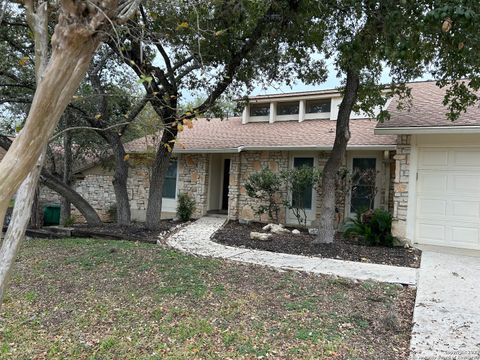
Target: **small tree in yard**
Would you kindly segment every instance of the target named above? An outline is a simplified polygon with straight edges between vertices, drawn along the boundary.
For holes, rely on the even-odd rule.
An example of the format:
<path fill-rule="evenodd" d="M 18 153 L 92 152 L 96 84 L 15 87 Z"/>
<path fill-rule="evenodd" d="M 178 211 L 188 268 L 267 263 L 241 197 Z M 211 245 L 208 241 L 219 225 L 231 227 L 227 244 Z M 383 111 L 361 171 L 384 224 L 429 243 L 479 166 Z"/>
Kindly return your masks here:
<path fill-rule="evenodd" d="M 281 179 L 279 174 L 273 172 L 269 169 L 265 167 L 260 172 L 252 174 L 250 176 L 245 184 L 245 188 L 249 197 L 257 199 L 260 203 L 255 213 L 259 216 L 267 212 L 269 217 L 273 222 L 278 222 L 281 201 L 279 193 L 281 189 Z"/>
<path fill-rule="evenodd" d="M 292 211 L 298 222 L 298 224 L 306 226 L 307 219 L 306 210 L 306 194 L 310 188 L 317 189 L 321 173 L 318 169 L 306 166 L 301 166 L 303 167 L 286 170 L 282 172 L 281 177 L 286 186 L 288 191 L 291 195 L 291 199 L 284 201 L 285 206 Z"/>

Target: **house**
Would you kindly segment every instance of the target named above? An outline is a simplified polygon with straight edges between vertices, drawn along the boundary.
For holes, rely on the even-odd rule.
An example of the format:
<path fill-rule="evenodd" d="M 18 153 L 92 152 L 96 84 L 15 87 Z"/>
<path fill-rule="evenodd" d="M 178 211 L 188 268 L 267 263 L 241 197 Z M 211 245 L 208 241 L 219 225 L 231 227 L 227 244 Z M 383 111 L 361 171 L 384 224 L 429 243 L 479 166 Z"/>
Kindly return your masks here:
<path fill-rule="evenodd" d="M 442 104 L 445 91 L 436 87 L 435 82 L 418 82 L 409 84 L 412 90 L 412 102 L 410 110 L 398 110 L 396 98 L 386 104 L 391 114 L 391 120 L 381 124 L 361 113 L 352 114 L 350 125 L 351 135 L 344 164 L 351 171 L 355 169 L 372 170 L 376 173 L 374 207 L 385 208 L 394 214 L 394 234 L 412 243 L 429 244 L 480 249 L 480 195 L 476 195 L 480 182 L 480 111 L 473 108 L 452 124 L 446 117 L 447 110 Z M 259 217 L 255 214 L 257 203 L 247 195 L 244 185 L 250 175 L 265 167 L 278 171 L 303 165 L 321 167 L 325 164 L 335 139 L 335 127 L 341 96 L 336 89 L 251 97 L 241 116 L 224 120 L 195 120 L 191 129 L 186 128 L 179 136 L 165 181 L 163 204 L 163 217 L 174 217 L 178 192 L 186 192 L 195 199 L 197 206 L 195 216 L 199 217 L 211 212 L 225 213 L 231 219 L 268 221 L 265 216 Z M 126 144 L 130 166 L 128 185 L 133 220 L 145 220 L 149 182 L 148 155 L 156 138 L 152 136 L 138 139 Z M 94 164 L 77 173 L 76 188 L 106 219 L 115 202 L 110 171 Z M 362 192 L 339 192 L 337 208 L 343 219 L 347 218 L 366 203 Z M 313 226 L 318 216 L 320 193 L 312 190 L 308 193 L 306 202 L 308 223 Z M 280 214 L 280 221 L 295 224 L 297 218 L 285 207 Z M 42 194 L 45 199 L 53 195 L 44 190 Z"/>

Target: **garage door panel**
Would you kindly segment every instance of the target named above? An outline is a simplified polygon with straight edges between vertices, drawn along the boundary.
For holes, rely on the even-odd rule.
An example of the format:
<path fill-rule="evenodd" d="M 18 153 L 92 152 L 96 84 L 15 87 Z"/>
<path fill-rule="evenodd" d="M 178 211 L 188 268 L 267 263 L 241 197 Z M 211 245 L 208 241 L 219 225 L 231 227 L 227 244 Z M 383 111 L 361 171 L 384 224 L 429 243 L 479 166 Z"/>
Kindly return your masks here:
<path fill-rule="evenodd" d="M 478 245 L 479 235 L 479 229 L 474 227 L 462 227 L 452 226 L 452 238 L 451 240 L 453 244 L 461 245 L 470 244 L 474 245 Z"/>
<path fill-rule="evenodd" d="M 435 224 L 419 221 L 417 224 L 417 238 L 424 240 L 426 242 L 428 241 L 429 243 L 434 242 L 445 242 L 446 238 L 445 234 L 446 230 L 445 226 L 440 224 Z"/>
<path fill-rule="evenodd" d="M 452 212 L 452 216 L 465 218 L 473 220 L 480 220 L 480 206 L 478 202 L 473 201 L 469 201 L 453 200 L 451 202 L 452 206 L 451 208 Z"/>
<path fill-rule="evenodd" d="M 480 174 L 466 175 L 468 174 L 451 174 L 452 182 L 451 181 L 452 186 L 450 190 L 457 194 L 470 194 L 468 195 L 477 194 L 480 190 Z"/>
<path fill-rule="evenodd" d="M 419 187 L 418 191 L 423 192 L 447 192 L 448 176 L 446 175 L 442 175 L 432 172 L 429 173 L 419 173 L 418 177 L 419 183 L 418 181 Z"/>
<path fill-rule="evenodd" d="M 480 159 L 479 154 L 477 149 L 471 149 L 469 150 L 464 149 L 460 150 L 451 150 L 453 163 L 452 165 L 456 167 L 457 166 L 480 167 Z"/>
<path fill-rule="evenodd" d="M 447 203 L 446 200 L 441 199 L 421 198 L 418 201 L 417 212 L 423 216 L 428 216 L 432 215 L 441 216 L 445 216 L 446 214 Z"/>
<path fill-rule="evenodd" d="M 429 149 L 421 152 L 419 156 L 419 167 L 444 166 L 448 165 L 448 151 L 443 150 L 439 149 Z"/>

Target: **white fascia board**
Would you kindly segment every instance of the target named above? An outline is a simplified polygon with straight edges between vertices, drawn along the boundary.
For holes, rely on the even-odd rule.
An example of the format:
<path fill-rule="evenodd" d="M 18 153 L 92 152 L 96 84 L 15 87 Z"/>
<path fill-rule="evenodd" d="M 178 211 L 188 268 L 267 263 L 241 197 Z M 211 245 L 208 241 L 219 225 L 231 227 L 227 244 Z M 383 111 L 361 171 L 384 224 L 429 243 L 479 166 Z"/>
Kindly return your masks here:
<path fill-rule="evenodd" d="M 413 134 L 449 134 L 476 133 L 480 133 L 480 126 L 440 126 L 436 127 L 402 127 L 380 128 L 374 128 L 374 134 L 379 135 L 399 135 L 406 134 L 404 135 Z"/>
<path fill-rule="evenodd" d="M 180 149 L 174 148 L 173 153 L 179 153 L 177 154 L 188 153 L 239 153 L 241 149 L 243 148 L 240 147 L 236 148 L 230 148 L 200 149 Z"/>
<path fill-rule="evenodd" d="M 243 151 L 328 151 L 332 150 L 333 146 L 312 146 L 309 145 L 305 146 L 242 146 L 235 148 L 226 148 L 204 149 L 182 149 L 174 148 L 173 153 L 181 154 L 216 153 L 239 153 Z M 392 144 L 390 145 L 348 145 L 346 150 L 362 150 L 366 151 L 383 150 L 396 150 L 396 145 Z"/>

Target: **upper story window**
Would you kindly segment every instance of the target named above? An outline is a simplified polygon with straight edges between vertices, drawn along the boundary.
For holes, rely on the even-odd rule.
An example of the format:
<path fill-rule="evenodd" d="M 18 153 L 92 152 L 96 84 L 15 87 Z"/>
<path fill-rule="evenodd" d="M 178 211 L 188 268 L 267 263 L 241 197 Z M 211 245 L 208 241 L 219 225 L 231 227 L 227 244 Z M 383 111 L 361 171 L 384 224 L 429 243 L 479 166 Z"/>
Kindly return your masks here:
<path fill-rule="evenodd" d="M 270 104 L 268 103 L 264 103 L 262 104 L 250 104 L 250 116 L 269 116 L 270 112 Z"/>
<path fill-rule="evenodd" d="M 306 113 L 327 113 L 331 111 L 331 100 L 329 99 L 318 99 L 314 100 L 307 100 L 306 103 Z"/>
<path fill-rule="evenodd" d="M 295 115 L 299 113 L 299 103 L 300 102 L 297 101 L 293 102 L 281 102 L 277 103 L 277 112 L 276 110 L 277 115 Z"/>

